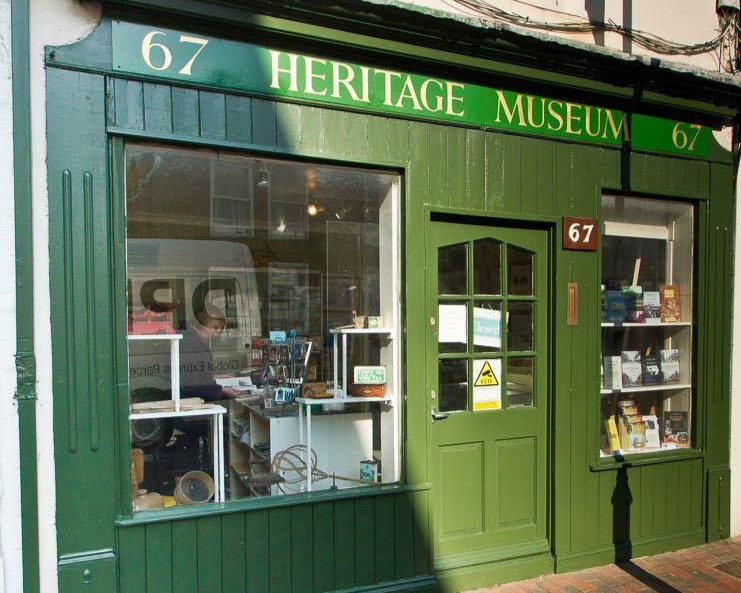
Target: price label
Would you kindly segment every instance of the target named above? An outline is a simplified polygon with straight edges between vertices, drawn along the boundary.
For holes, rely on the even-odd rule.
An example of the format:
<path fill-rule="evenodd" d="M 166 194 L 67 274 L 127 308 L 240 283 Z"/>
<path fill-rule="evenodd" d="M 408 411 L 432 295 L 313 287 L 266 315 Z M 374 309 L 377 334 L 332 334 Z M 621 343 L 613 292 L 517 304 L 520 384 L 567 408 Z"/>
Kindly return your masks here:
<path fill-rule="evenodd" d="M 571 250 L 596 251 L 598 244 L 598 226 L 597 219 L 569 217 L 563 217 L 563 249 Z"/>

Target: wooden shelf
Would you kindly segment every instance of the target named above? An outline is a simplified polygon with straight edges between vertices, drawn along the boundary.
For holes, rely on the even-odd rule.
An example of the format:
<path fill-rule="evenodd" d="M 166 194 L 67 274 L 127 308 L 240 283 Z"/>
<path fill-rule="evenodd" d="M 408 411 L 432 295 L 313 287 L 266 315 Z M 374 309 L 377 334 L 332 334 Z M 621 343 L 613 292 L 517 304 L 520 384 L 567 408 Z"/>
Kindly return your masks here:
<path fill-rule="evenodd" d="M 670 322 L 648 323 L 642 323 L 630 322 L 622 323 L 602 322 L 600 327 L 609 328 L 613 327 L 617 328 L 632 327 L 648 328 L 663 327 L 688 327 L 692 325 L 692 322 L 686 321 L 682 321 L 678 322 Z"/>
<path fill-rule="evenodd" d="M 631 387 L 616 389 L 610 389 L 604 388 L 599 391 L 603 395 L 608 395 L 615 392 L 626 393 L 636 393 L 662 391 L 675 391 L 687 389 L 691 389 L 692 385 L 690 384 L 680 384 L 672 383 L 670 384 L 663 384 Z"/>

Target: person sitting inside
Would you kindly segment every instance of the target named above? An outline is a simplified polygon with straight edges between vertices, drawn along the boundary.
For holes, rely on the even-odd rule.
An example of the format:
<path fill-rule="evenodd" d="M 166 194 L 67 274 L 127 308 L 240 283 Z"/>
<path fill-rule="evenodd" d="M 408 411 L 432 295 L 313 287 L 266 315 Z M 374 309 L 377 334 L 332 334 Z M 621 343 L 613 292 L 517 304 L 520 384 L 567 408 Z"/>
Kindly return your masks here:
<path fill-rule="evenodd" d="M 219 311 L 202 309 L 195 312 L 195 321 L 188 324 L 183 333 L 183 338 L 180 345 L 181 382 L 181 393 L 183 397 L 199 397 L 208 402 L 241 395 L 238 390 L 220 385 L 215 381 L 213 356 L 209 344 L 210 338 L 224 330 L 226 323 L 224 315 Z"/>

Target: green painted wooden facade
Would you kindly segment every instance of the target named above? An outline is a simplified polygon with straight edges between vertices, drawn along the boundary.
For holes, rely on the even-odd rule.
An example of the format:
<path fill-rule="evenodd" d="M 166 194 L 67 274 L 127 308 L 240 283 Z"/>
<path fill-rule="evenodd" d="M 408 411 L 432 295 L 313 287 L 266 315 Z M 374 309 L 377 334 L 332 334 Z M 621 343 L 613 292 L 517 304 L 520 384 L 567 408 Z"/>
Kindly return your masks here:
<path fill-rule="evenodd" d="M 110 21 L 106 19 L 90 37 L 76 45 L 47 52 L 48 162 L 57 509 L 60 591 L 151 593 L 203 591 L 210 593 L 432 590 L 450 591 L 528 575 L 527 558 L 505 563 L 488 562 L 464 568 L 434 566 L 429 457 L 430 422 L 425 353 L 425 227 L 432 213 L 477 217 L 477 223 L 513 220 L 549 229 L 552 257 L 550 407 L 548 425 L 548 540 L 555 570 L 561 571 L 728 537 L 729 524 L 729 381 L 733 205 L 731 156 L 716 148 L 710 160 L 671 157 L 291 103 L 116 74 L 111 67 Z M 130 515 L 124 240 L 122 144 L 129 138 L 217 147 L 399 170 L 403 178 L 403 319 L 404 329 L 403 484 L 363 492 L 319 493 L 212 505 L 207 508 Z M 695 448 L 663 456 L 643 456 L 624 464 L 599 460 L 599 420 L 600 262 L 598 253 L 560 250 L 560 216 L 600 217 L 600 197 L 603 191 L 692 200 L 698 205 L 697 272 L 696 277 Z M 625 541 L 614 542 L 612 494 L 618 478 L 627 479 L 633 498 Z M 566 283 L 580 285 L 579 325 L 566 326 Z"/>

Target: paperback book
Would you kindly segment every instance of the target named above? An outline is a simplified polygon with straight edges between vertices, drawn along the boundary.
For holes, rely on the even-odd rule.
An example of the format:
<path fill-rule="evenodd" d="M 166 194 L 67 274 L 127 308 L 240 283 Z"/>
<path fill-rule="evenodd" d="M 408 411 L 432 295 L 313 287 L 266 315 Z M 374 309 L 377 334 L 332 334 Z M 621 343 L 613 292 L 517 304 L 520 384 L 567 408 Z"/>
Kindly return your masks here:
<path fill-rule="evenodd" d="M 688 412 L 684 411 L 669 411 L 663 413 L 663 442 L 665 446 L 681 448 L 689 446 L 688 419 Z"/>
<path fill-rule="evenodd" d="M 625 303 L 622 291 L 618 290 L 607 290 L 605 293 L 605 322 L 612 323 L 621 324 L 625 322 Z"/>
<path fill-rule="evenodd" d="M 661 321 L 661 308 L 660 293 L 657 291 L 647 291 L 643 293 L 643 297 L 644 323 L 649 324 L 659 324 Z"/>
<path fill-rule="evenodd" d="M 604 378 L 605 388 L 614 390 L 618 389 L 622 389 L 622 377 L 621 356 L 606 356 L 603 358 L 604 372 Z"/>
<path fill-rule="evenodd" d="M 660 286 L 661 316 L 661 322 L 676 322 L 680 321 L 680 309 L 679 290 L 677 285 L 669 284 Z"/>
<path fill-rule="evenodd" d="M 622 288 L 622 292 L 625 305 L 625 322 L 640 323 L 644 322 L 644 303 L 643 290 L 641 286 L 632 285 L 634 286 L 625 286 Z"/>
<path fill-rule="evenodd" d="M 663 382 L 661 369 L 658 357 L 652 352 L 650 347 L 643 356 L 642 359 L 642 379 L 643 385 L 657 385 Z"/>
<path fill-rule="evenodd" d="M 642 375 L 643 371 L 641 361 L 641 355 L 639 351 L 623 351 L 621 354 L 622 378 L 622 388 L 640 386 L 643 384 Z"/>
<path fill-rule="evenodd" d="M 677 349 L 663 349 L 660 351 L 661 355 L 661 368 L 664 383 L 678 383 L 680 379 L 679 352 Z"/>

